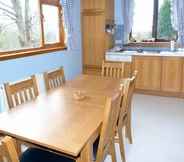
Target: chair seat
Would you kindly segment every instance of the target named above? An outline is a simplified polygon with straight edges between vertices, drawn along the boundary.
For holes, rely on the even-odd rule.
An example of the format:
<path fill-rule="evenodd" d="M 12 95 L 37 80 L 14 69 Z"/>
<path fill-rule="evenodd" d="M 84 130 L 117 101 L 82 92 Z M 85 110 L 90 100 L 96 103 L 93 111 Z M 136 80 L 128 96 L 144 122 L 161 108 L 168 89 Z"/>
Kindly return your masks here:
<path fill-rule="evenodd" d="M 30 148 L 28 149 L 21 155 L 20 162 L 74 162 L 76 161 L 67 157 L 62 156 L 48 151 L 43 150 L 36 148 Z"/>

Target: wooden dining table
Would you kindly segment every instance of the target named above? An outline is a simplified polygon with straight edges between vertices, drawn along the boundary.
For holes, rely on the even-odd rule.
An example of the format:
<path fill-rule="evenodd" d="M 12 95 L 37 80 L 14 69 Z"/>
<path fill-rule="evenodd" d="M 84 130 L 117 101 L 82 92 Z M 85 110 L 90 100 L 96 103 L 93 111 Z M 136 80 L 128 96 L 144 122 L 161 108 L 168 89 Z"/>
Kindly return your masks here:
<path fill-rule="evenodd" d="M 40 95 L 36 100 L 19 106 L 7 112 L 2 113 L 0 116 L 0 133 L 6 135 L 10 136 L 20 141 L 24 142 L 67 156 L 81 162 L 92 162 L 92 149 L 93 143 L 98 136 L 100 132 L 101 125 L 103 120 L 104 110 L 106 98 L 120 93 L 120 85 L 124 82 L 121 80 L 98 76 L 80 75 L 75 79 L 67 82 L 63 87 L 53 90 L 46 94 Z M 77 92 L 80 91 L 84 93 L 86 97 L 82 100 L 76 100 L 73 94 Z"/>

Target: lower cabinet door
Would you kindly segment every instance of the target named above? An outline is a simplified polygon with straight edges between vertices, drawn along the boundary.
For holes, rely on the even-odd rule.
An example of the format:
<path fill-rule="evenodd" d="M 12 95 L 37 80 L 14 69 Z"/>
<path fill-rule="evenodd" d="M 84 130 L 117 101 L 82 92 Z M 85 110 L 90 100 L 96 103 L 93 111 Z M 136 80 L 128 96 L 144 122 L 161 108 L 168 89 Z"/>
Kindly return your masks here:
<path fill-rule="evenodd" d="M 133 62 L 133 70 L 137 70 L 138 72 L 138 76 L 136 84 L 136 89 L 145 90 L 147 90 L 160 91 L 161 85 L 161 61 L 162 61 L 161 57 L 149 56 L 135 56 Z"/>
<path fill-rule="evenodd" d="M 181 92 L 182 88 L 182 81 L 183 63 L 182 58 L 178 57 L 163 57 L 162 68 L 162 75 L 161 90 L 165 92 L 179 92 L 177 93 Z"/>

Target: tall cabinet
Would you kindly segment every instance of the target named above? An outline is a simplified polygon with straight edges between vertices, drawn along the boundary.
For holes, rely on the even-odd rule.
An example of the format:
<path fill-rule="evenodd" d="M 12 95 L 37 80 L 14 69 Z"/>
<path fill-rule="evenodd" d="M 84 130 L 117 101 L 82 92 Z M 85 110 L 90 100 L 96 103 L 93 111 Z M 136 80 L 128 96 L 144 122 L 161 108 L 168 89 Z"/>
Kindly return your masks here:
<path fill-rule="evenodd" d="M 82 0 L 81 7 L 81 12 L 82 36 L 83 56 L 83 64 L 84 68 L 93 67 L 100 67 L 103 60 L 105 56 L 105 51 L 112 46 L 113 39 L 112 37 L 107 35 L 105 31 L 106 24 L 113 23 L 114 19 L 114 9 L 113 11 L 114 0 Z"/>

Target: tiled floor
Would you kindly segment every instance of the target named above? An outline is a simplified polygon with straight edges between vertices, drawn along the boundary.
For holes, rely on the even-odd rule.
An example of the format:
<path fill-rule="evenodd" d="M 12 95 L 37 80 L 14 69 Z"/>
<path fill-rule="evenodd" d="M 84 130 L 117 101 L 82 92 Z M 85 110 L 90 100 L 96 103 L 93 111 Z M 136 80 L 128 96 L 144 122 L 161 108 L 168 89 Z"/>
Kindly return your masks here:
<path fill-rule="evenodd" d="M 133 145 L 129 145 L 127 140 L 126 143 L 126 152 L 127 162 L 184 162 L 184 99 L 169 98 L 165 97 L 160 97 L 140 95 L 135 95 L 133 102 L 133 129 L 134 141 Z M 120 154 L 118 145 L 116 145 L 117 159 L 118 162 L 121 162 Z M 108 157 L 105 162 L 109 162 L 112 160 Z"/>

